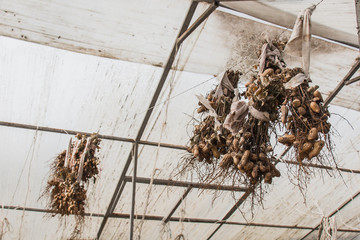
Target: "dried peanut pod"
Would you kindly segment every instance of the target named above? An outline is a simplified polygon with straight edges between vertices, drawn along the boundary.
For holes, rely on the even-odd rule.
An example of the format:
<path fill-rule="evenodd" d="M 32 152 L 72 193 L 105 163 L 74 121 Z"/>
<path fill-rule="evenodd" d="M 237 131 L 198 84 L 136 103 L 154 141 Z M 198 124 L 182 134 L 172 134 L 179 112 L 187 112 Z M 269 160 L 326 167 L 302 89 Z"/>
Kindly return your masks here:
<path fill-rule="evenodd" d="M 239 165 L 240 160 L 241 159 L 236 156 L 233 156 L 233 161 L 235 165 Z"/>
<path fill-rule="evenodd" d="M 293 146 L 295 146 L 296 147 L 300 145 L 300 141 L 297 140 L 293 142 Z"/>
<path fill-rule="evenodd" d="M 316 113 L 319 113 L 320 112 L 320 108 L 318 104 L 315 102 L 311 102 L 310 105 L 311 110 Z"/>
<path fill-rule="evenodd" d="M 307 89 L 307 92 L 310 93 L 314 93 L 316 89 L 317 90 L 319 87 L 320 86 L 316 85 L 314 86 L 313 86 Z"/>
<path fill-rule="evenodd" d="M 269 144 L 266 148 L 266 152 L 272 152 L 273 150 L 272 146 L 270 145 Z"/>
<path fill-rule="evenodd" d="M 238 154 L 237 152 L 235 156 L 240 159 L 242 158 L 243 154 L 242 152 L 238 152 Z"/>
<path fill-rule="evenodd" d="M 201 105 L 197 110 L 198 113 L 201 113 L 207 110 L 207 108 L 205 106 Z"/>
<path fill-rule="evenodd" d="M 325 144 L 325 142 L 321 140 L 318 141 L 314 143 L 314 147 L 312 151 L 310 152 L 308 157 L 310 158 L 308 159 L 311 159 L 319 154 L 321 150 Z"/>
<path fill-rule="evenodd" d="M 258 155 L 253 153 L 251 153 L 250 156 L 251 160 L 255 161 L 255 163 L 258 159 Z"/>
<path fill-rule="evenodd" d="M 233 160 L 233 158 L 230 153 L 226 153 L 228 154 L 225 154 L 221 161 L 219 165 L 222 168 L 227 168 L 232 164 Z"/>
<path fill-rule="evenodd" d="M 259 165 L 255 165 L 255 167 L 253 169 L 251 174 L 253 178 L 257 178 L 258 176 Z"/>
<path fill-rule="evenodd" d="M 316 140 L 318 137 L 318 132 L 317 128 L 311 128 L 307 137 L 308 140 L 311 141 Z"/>
<path fill-rule="evenodd" d="M 199 155 L 199 146 L 196 144 L 195 144 L 192 151 L 195 157 L 198 157 Z"/>
<path fill-rule="evenodd" d="M 219 157 L 220 159 L 220 154 L 218 150 L 214 145 L 211 149 L 214 157 L 218 159 Z"/>
<path fill-rule="evenodd" d="M 286 134 L 283 136 L 278 138 L 278 141 L 283 144 L 292 144 L 296 139 L 295 135 L 290 134 L 292 135 L 290 135 Z"/>
<path fill-rule="evenodd" d="M 284 125 L 287 121 L 288 109 L 286 105 L 282 105 L 281 108 L 281 120 Z"/>
<path fill-rule="evenodd" d="M 243 137 L 241 137 L 239 142 L 239 146 L 242 146 L 245 142 L 245 138 Z"/>
<path fill-rule="evenodd" d="M 265 175 L 264 180 L 265 183 L 271 184 L 272 182 L 272 174 L 269 172 L 268 171 Z"/>
<path fill-rule="evenodd" d="M 306 153 L 310 151 L 313 147 L 314 144 L 311 142 L 305 142 L 302 147 L 301 151 L 299 152 L 304 153 Z"/>
<path fill-rule="evenodd" d="M 226 141 L 226 145 L 229 146 L 232 144 L 233 140 L 231 138 L 227 138 Z"/>
<path fill-rule="evenodd" d="M 320 91 L 316 90 L 315 92 L 314 90 L 313 96 L 318 98 L 321 99 L 322 99 L 322 95 L 321 95 Z"/>
<path fill-rule="evenodd" d="M 238 171 L 239 169 L 241 173 L 245 173 L 244 166 L 243 166 L 240 164 L 237 165 Z"/>
<path fill-rule="evenodd" d="M 270 68 L 267 69 L 260 75 L 265 76 L 270 76 L 274 74 L 274 69 Z"/>
<path fill-rule="evenodd" d="M 201 151 L 205 154 L 209 154 L 210 152 L 210 150 L 211 148 L 209 144 L 205 144 L 201 149 Z"/>
<path fill-rule="evenodd" d="M 299 114 L 303 116 L 304 115 L 306 114 L 306 109 L 304 107 L 300 107 L 297 109 Z"/>
<path fill-rule="evenodd" d="M 243 136 L 244 136 L 245 139 L 247 139 L 251 137 L 252 135 L 252 133 L 250 132 L 245 132 Z"/>
<path fill-rule="evenodd" d="M 291 74 L 287 73 L 284 78 L 284 82 L 286 83 L 287 82 L 292 78 Z"/>
<path fill-rule="evenodd" d="M 280 171 L 276 169 L 274 165 L 272 165 L 273 167 L 271 172 L 272 174 L 272 176 L 276 177 L 280 177 L 281 176 Z"/>
<path fill-rule="evenodd" d="M 259 179 L 257 178 L 251 178 L 250 180 L 250 184 L 254 185 L 258 183 Z"/>
<path fill-rule="evenodd" d="M 241 159 L 241 161 L 240 165 L 245 166 L 245 165 L 248 161 L 250 154 L 250 150 L 246 150 L 243 155 Z"/>
<path fill-rule="evenodd" d="M 265 161 L 267 157 L 265 153 L 259 153 L 259 156 L 258 156 L 261 161 Z"/>
<path fill-rule="evenodd" d="M 321 101 L 321 99 L 317 97 L 314 97 L 312 100 L 312 101 L 317 102 Z"/>
<path fill-rule="evenodd" d="M 255 164 L 254 163 L 250 161 L 249 163 L 248 161 L 244 167 L 244 170 L 247 172 L 252 171 L 252 169 L 253 169 Z"/>
<path fill-rule="evenodd" d="M 301 101 L 298 99 L 294 99 L 292 102 L 293 107 L 297 107 L 296 108 L 300 106 L 301 105 Z"/>
<path fill-rule="evenodd" d="M 235 138 L 232 143 L 232 145 L 235 151 L 238 151 L 239 145 L 239 139 L 237 138 Z"/>
<path fill-rule="evenodd" d="M 267 172 L 271 171 L 270 170 L 270 166 L 269 165 L 265 165 L 261 162 L 260 161 L 259 167 L 260 171 L 264 173 Z"/>

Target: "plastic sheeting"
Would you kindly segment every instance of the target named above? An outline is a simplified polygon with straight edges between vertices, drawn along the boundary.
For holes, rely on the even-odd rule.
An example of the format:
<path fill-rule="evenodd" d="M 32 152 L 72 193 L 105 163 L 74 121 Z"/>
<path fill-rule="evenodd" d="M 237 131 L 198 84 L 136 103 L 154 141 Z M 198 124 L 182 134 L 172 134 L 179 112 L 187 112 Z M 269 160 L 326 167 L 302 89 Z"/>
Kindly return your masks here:
<path fill-rule="evenodd" d="M 153 66 L 125 62 L 69 52 L 1 37 L 0 68 L 0 121 L 5 121 L 100 133 L 124 137 L 135 137 L 144 116 L 162 70 Z M 45 208 L 45 200 L 38 200 L 46 181 L 50 163 L 67 145 L 70 135 L 6 127 L 0 127 L 2 160 L 0 164 L 0 204 Z M 274 181 L 264 201 L 264 210 L 260 205 L 256 210 L 254 222 L 316 226 L 321 220 L 321 213 L 329 214 L 358 190 L 359 174 L 344 173 L 342 179 L 337 172 L 332 179 L 323 171 L 324 178 L 314 178 L 309 186 L 307 202 L 304 206 L 302 195 L 288 180 L 286 174 Z M 197 105 L 195 94 L 206 94 L 218 81 L 214 76 L 172 71 L 162 92 L 144 133 L 144 139 L 183 145 L 187 143 L 191 120 Z M 130 143 L 103 140 L 101 144 L 101 174 L 95 185 L 90 188 L 87 212 L 104 214 L 131 148 Z M 70 216 L 67 227 L 61 228 L 58 218 L 45 218 L 43 213 L 24 213 L 18 210 L 5 210 L 0 208 L 0 219 L 6 217 L 12 226 L 11 231 L 4 239 L 13 239 L 20 235 L 22 239 L 61 239 L 70 237 L 72 220 Z M 352 128 L 347 121 L 335 114 L 330 119 L 340 135 L 334 139 L 336 144 L 335 155 L 340 166 L 360 170 L 359 154 L 359 112 L 331 105 L 330 112 L 338 113 L 352 123 Z M 213 200 L 213 191 L 204 191 L 193 189 L 173 216 L 222 218 L 236 202 L 230 192 L 225 192 Z M 140 149 L 138 176 L 151 178 L 155 168 L 157 178 L 168 179 L 184 151 L 145 146 Z M 183 233 L 186 239 L 204 239 L 216 229 L 216 224 L 195 224 L 170 222 L 163 233 L 161 221 L 145 221 L 143 228 L 143 239 L 173 238 Z M 242 227 L 225 225 L 215 234 L 213 239 L 236 239 L 246 235 L 249 239 L 270 238 L 300 238 L 308 232 L 304 230 L 266 229 L 257 227 Z M 148 213 L 161 215 L 169 212 L 186 188 L 153 186 L 149 200 Z M 129 224 L 127 219 L 110 218 L 102 235 L 103 239 L 128 239 Z M 83 238 L 95 238 L 101 217 L 87 217 Z M 358 228 L 358 211 L 350 211 L 346 207 L 342 223 L 337 226 Z M 138 184 L 137 213 L 143 214 L 147 199 L 148 185 Z M 128 184 L 115 212 L 129 213 L 130 184 Z M 236 211 L 231 220 L 245 222 L 243 215 Z M 346 104 L 355 105 L 358 95 L 354 94 Z M 278 163 L 282 170 L 286 172 L 285 165 Z M 241 208 L 248 211 L 248 203 Z M 355 92 L 356 88 L 349 89 Z"/>

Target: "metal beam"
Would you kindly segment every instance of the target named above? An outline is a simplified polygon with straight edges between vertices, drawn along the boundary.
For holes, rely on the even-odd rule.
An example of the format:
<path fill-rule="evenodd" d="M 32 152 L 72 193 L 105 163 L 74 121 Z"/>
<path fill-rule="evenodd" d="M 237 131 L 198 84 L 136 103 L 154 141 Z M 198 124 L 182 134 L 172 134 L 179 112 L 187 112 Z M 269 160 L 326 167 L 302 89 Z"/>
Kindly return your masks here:
<path fill-rule="evenodd" d="M 179 45 L 175 42 L 164 69 L 156 89 L 145 116 L 139 130 L 135 140 L 138 141 L 140 140 L 142 136 L 154 108 L 168 75 L 174 61 L 177 53 L 179 49 Z M 130 164 L 131 160 L 131 152 L 128 157 L 121 175 L 117 184 L 103 220 L 98 231 L 97 238 L 99 239 L 106 223 L 109 215 L 112 213 L 110 209 L 114 209 L 117 204 L 118 200 L 120 197 L 119 190 L 123 184 L 125 184 L 124 180 L 125 176 Z M 186 30 L 190 24 L 192 18 L 195 12 L 196 8 L 199 3 L 192 1 L 187 14 L 178 35 L 176 39 L 180 37 Z"/>
<path fill-rule="evenodd" d="M 79 133 L 83 135 L 91 135 L 92 133 L 80 131 L 55 128 L 39 126 L 10 122 L 0 121 L 0 126 L 11 127 L 31 130 L 35 130 L 39 131 L 55 133 L 64 134 L 75 135 Z M 138 140 L 138 144 L 152 146 L 157 146 L 167 148 L 182 150 L 186 150 L 186 146 L 172 144 L 155 142 L 142 140 Z M 102 139 L 114 141 L 126 142 L 131 143 L 135 143 L 135 139 L 115 136 L 98 134 L 98 137 Z"/>
<path fill-rule="evenodd" d="M 234 191 L 245 192 L 249 189 L 245 187 L 228 186 L 224 185 L 209 184 L 180 181 L 176 181 L 169 179 L 170 180 L 162 179 L 153 179 L 153 183 L 151 184 L 158 185 L 168 186 L 181 187 L 187 187 L 191 186 L 192 188 L 205 189 L 217 190 L 228 191 Z M 137 183 L 148 184 L 150 184 L 151 180 L 150 178 L 137 177 L 136 180 Z M 125 182 L 130 182 L 132 178 L 130 176 L 126 176 L 124 179 Z"/>
<path fill-rule="evenodd" d="M 326 107 L 340 91 L 344 86 L 349 79 L 354 75 L 359 68 L 360 66 L 360 58 L 357 58 L 355 63 L 350 70 L 341 81 L 337 86 L 330 94 L 327 98 L 324 103 L 325 108 Z"/>
<path fill-rule="evenodd" d="M 43 213 L 56 214 L 57 212 L 53 210 L 37 208 L 27 207 L 18 206 L 6 205 L 0 205 L 0 209 L 13 210 L 23 211 L 34 212 Z M 104 214 L 94 213 L 85 213 L 84 216 L 93 217 L 104 217 Z"/>
<path fill-rule="evenodd" d="M 85 135 L 90 135 L 93 133 L 74 130 L 54 128 L 50 127 L 39 126 L 10 122 L 0 121 L 0 126 L 19 128 L 23 129 L 32 130 L 55 133 L 72 135 L 76 135 L 78 133 Z M 179 150 L 186 150 L 187 146 L 166 143 L 162 143 L 143 140 L 139 140 L 137 144 L 149 146 L 153 146 L 167 148 Z M 354 173 L 360 173 L 360 170 L 356 170 L 343 168 L 334 168 L 330 166 L 324 166 L 315 164 L 307 163 L 303 163 L 304 167 L 305 166 L 330 170 L 337 170 L 345 172 Z M 135 143 L 135 139 L 130 138 L 120 137 L 109 135 L 98 134 L 99 138 L 112 141 L 118 141 L 122 142 Z M 299 165 L 299 163 L 295 161 L 283 160 L 280 161 L 273 157 L 273 161 L 284 162 L 290 164 Z M 346 82 L 346 85 L 351 83 L 353 83 L 349 81 L 356 81 L 360 80 L 360 76 L 352 79 Z"/>
<path fill-rule="evenodd" d="M 342 204 L 328 216 L 329 218 L 333 216 L 337 213 L 347 205 L 360 195 L 360 191 L 359 191 L 350 198 Z M 300 239 L 303 240 L 313 232 L 318 229 L 319 229 L 321 223 L 316 226 L 317 227 L 312 228 L 310 232 L 305 235 L 305 236 Z M 338 229 L 337 231 L 339 231 Z"/>
<path fill-rule="evenodd" d="M 302 166 L 306 166 L 307 167 L 323 169 L 330 170 L 337 170 L 341 172 L 345 172 L 349 173 L 360 174 L 360 170 L 348 169 L 349 168 L 334 167 L 322 165 L 309 163 L 301 163 Z M 281 159 L 282 160 L 277 159 L 274 157 L 272 157 L 273 162 L 278 163 L 284 163 L 294 165 L 300 165 L 300 163 L 296 161 L 293 161 Z"/>
<path fill-rule="evenodd" d="M 178 46 L 193 32 L 203 21 L 207 19 L 210 15 L 218 6 L 218 2 L 214 1 L 202 15 L 177 39 L 176 44 Z"/>
<path fill-rule="evenodd" d="M 256 223 L 252 223 L 229 221 L 224 221 L 215 219 L 195 218 L 189 218 L 171 217 L 168 221 L 175 222 L 181 222 L 196 223 L 219 224 L 231 225 L 250 226 L 257 227 L 274 228 L 297 229 L 308 230 L 312 230 L 312 227 L 304 226 L 290 225 L 270 224 Z M 35 208 L 15 206 L 5 205 L 0 205 L 0 209 L 10 210 L 25 211 L 41 213 L 54 213 L 56 212 L 46 209 Z M 162 221 L 164 218 L 164 216 L 145 215 L 143 220 L 152 221 Z M 131 214 L 118 213 L 113 213 L 108 217 L 112 218 L 129 219 Z M 104 214 L 92 213 L 85 213 L 85 216 L 90 217 L 104 217 Z M 350 229 L 337 229 L 337 231 L 342 232 L 360 232 L 360 230 Z M 143 217 L 143 215 L 134 215 L 135 218 L 139 218 Z"/>
<path fill-rule="evenodd" d="M 360 50 L 360 0 L 355 0 L 355 5 L 357 25 L 357 30 L 359 47 L 359 52 Z"/>
<path fill-rule="evenodd" d="M 172 209 L 169 214 L 165 217 L 164 216 L 163 223 L 167 223 L 175 212 L 180 205 L 184 200 L 188 194 L 192 189 L 192 186 L 188 186 L 188 187 L 184 193 Z"/>
<path fill-rule="evenodd" d="M 356 76 L 358 77 L 355 77 L 347 81 L 346 81 L 345 85 L 349 85 L 360 80 L 360 76 Z"/>
<path fill-rule="evenodd" d="M 129 240 L 133 240 L 134 226 L 134 217 L 135 207 L 136 189 L 136 183 L 137 171 L 138 153 L 138 145 L 136 142 L 134 145 L 133 157 L 134 161 L 133 167 L 132 186 L 132 198 L 130 218 L 130 227 Z"/>

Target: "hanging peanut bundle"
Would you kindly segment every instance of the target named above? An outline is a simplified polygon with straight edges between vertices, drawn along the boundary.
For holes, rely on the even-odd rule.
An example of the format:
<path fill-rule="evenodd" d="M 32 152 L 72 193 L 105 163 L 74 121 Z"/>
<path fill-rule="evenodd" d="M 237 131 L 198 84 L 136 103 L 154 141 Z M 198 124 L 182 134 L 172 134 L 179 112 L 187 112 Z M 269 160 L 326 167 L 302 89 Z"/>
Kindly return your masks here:
<path fill-rule="evenodd" d="M 203 113 L 207 115 L 199 124 L 194 126 L 193 136 L 190 140 L 190 145 L 187 152 L 192 153 L 196 160 L 201 162 L 204 160 L 208 163 L 212 163 L 215 159 L 219 159 L 221 155 L 227 153 L 227 144 L 226 144 L 229 133 L 222 125 L 224 122 L 227 115 L 229 114 L 231 105 L 234 97 L 239 94 L 235 90 L 240 76 L 240 72 L 227 71 L 223 79 L 216 89 L 211 91 L 206 97 L 198 96 L 199 100 L 199 107 L 197 111 L 199 113 Z"/>
<path fill-rule="evenodd" d="M 77 216 L 83 217 L 85 212 L 86 190 L 84 184 L 89 182 L 92 177 L 95 180 L 99 172 L 98 167 L 99 161 L 98 157 L 95 157 L 95 152 L 100 149 L 99 145 L 100 141 L 96 134 L 92 134 L 89 138 L 84 135 L 78 134 L 77 133 L 75 143 L 70 138 L 68 149 L 59 154 L 53 164 L 52 173 L 48 182 L 47 181 L 46 193 L 50 194 L 49 208 L 62 216 L 73 214 Z"/>
<path fill-rule="evenodd" d="M 327 107 L 323 106 L 323 100 L 317 86 L 310 87 L 308 83 L 312 80 L 306 80 L 304 73 L 299 73 L 287 83 L 285 85 L 288 89 L 289 94 L 282 107 L 282 123 L 286 125 L 286 134 L 278 139 L 279 142 L 288 146 L 294 146 L 296 154 L 296 158 L 300 163 L 305 159 L 311 160 L 315 157 L 321 156 L 321 151 L 325 144 L 331 146 L 329 134 L 331 124 L 328 121 L 330 114 Z"/>

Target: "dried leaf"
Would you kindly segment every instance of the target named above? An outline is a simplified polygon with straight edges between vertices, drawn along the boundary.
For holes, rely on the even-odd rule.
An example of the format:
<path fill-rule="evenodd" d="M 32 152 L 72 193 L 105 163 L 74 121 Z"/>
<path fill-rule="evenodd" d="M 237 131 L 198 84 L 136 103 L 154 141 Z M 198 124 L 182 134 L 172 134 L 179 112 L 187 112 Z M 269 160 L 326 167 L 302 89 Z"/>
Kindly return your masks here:
<path fill-rule="evenodd" d="M 231 131 L 233 135 L 237 133 L 245 120 L 246 115 L 247 117 L 248 110 L 248 106 L 246 102 L 242 101 L 236 101 L 238 102 L 233 102 L 231 106 L 231 111 L 229 115 L 228 114 L 224 122 L 224 127 L 230 131 Z"/>
<path fill-rule="evenodd" d="M 259 111 L 252 106 L 249 106 L 249 111 L 252 116 L 261 121 L 270 121 L 270 117 L 268 112 L 263 112 Z"/>
<path fill-rule="evenodd" d="M 298 73 L 298 74 L 289 80 L 290 81 L 284 84 L 285 89 L 294 88 L 303 83 L 306 78 L 306 76 L 302 73 Z"/>

